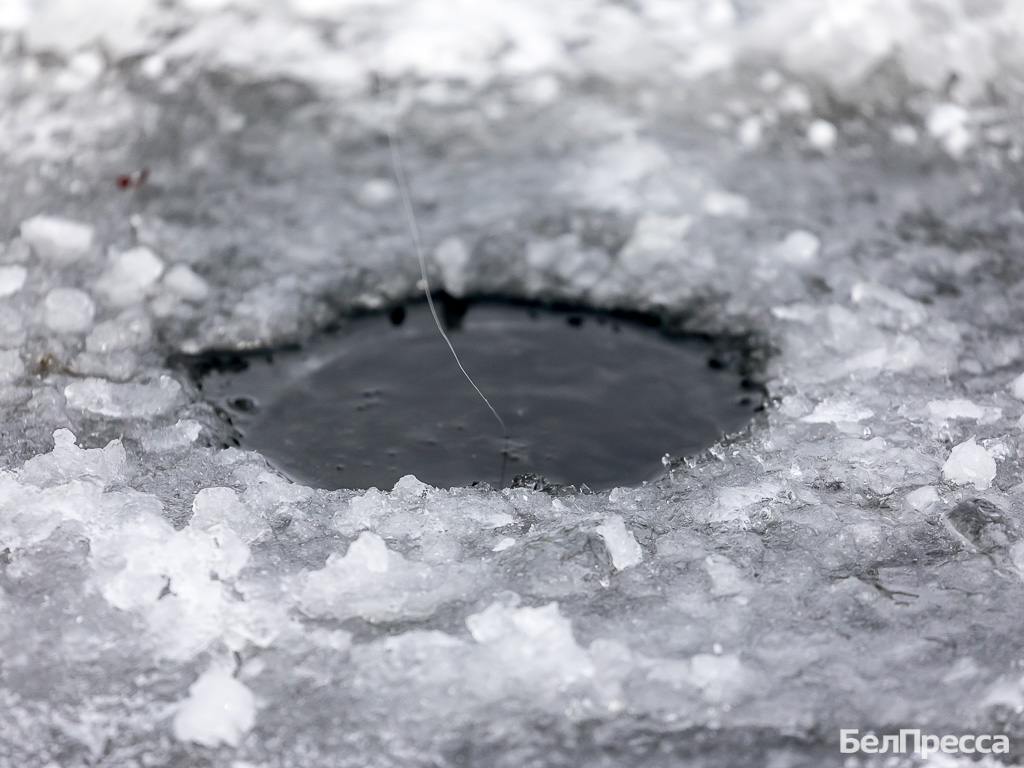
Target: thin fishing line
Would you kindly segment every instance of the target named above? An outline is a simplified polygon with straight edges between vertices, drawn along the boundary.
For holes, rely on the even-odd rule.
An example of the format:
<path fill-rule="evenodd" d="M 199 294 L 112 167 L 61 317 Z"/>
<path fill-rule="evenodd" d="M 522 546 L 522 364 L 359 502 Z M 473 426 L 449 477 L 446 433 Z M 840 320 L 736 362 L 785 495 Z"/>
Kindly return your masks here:
<path fill-rule="evenodd" d="M 417 256 L 428 305 L 438 331 L 446 343 L 459 369 L 494 416 L 501 427 L 505 444 L 503 455 L 507 458 L 508 431 L 504 421 L 498 412 L 474 381 L 463 365 L 453 345 L 444 329 L 434 304 L 429 283 L 425 258 L 418 226 L 416 220 L 402 163 L 394 116 L 387 121 L 388 140 L 394 170 L 407 220 Z M 502 485 L 504 481 L 504 462 L 502 472 Z"/>

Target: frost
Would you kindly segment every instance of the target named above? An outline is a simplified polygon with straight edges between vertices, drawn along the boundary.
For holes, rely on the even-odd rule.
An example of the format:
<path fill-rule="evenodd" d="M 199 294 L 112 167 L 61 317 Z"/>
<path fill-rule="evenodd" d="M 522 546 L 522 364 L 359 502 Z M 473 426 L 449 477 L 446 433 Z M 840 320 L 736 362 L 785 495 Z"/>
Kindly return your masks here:
<path fill-rule="evenodd" d="M 958 485 L 972 484 L 979 490 L 985 490 L 989 488 L 996 475 L 997 469 L 995 461 L 984 448 L 976 444 L 974 437 L 954 447 L 942 468 L 943 477 L 947 480 Z"/>
<path fill-rule="evenodd" d="M 173 731 L 176 738 L 182 741 L 191 741 L 211 748 L 224 744 L 237 747 L 243 736 L 255 725 L 256 713 L 255 697 L 248 688 L 217 666 L 212 666 L 190 686 L 188 696 L 179 706 L 173 720 Z"/>

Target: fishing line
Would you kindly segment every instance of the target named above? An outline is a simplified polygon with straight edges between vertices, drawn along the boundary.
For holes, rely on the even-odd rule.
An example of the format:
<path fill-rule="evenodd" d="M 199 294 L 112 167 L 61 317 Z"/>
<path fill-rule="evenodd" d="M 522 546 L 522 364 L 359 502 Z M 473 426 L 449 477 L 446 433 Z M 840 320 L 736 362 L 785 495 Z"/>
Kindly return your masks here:
<path fill-rule="evenodd" d="M 439 333 L 447 345 L 459 369 L 496 419 L 502 430 L 504 444 L 502 453 L 503 457 L 500 485 L 504 485 L 504 477 L 508 455 L 509 434 L 505 423 L 499 413 L 466 370 L 444 328 L 434 304 L 428 278 L 426 262 L 420 234 L 414 212 L 401 158 L 400 148 L 397 136 L 396 118 L 392 115 L 387 121 L 388 140 L 393 167 L 407 221 L 419 264 L 422 282 L 429 309 Z"/>

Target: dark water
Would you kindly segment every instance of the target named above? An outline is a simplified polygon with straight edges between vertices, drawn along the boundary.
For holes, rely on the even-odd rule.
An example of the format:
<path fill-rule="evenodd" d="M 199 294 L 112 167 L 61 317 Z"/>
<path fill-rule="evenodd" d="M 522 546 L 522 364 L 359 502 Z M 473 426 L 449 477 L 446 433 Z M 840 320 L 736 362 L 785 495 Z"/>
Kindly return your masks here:
<path fill-rule="evenodd" d="M 285 474 L 304 483 L 326 488 L 389 488 L 407 473 L 437 487 L 465 486 L 477 482 L 508 486 L 515 476 L 531 473 L 557 484 L 585 484 L 595 490 L 639 483 L 659 476 L 665 453 L 679 457 L 712 445 L 722 434 L 743 428 L 760 402 L 760 396 L 742 389 L 740 375 L 714 364 L 712 343 L 695 337 L 671 338 L 644 323 L 602 315 L 493 303 L 445 306 L 450 336 L 467 370 L 503 417 L 509 432 L 506 442 L 498 422 L 459 371 L 423 302 L 382 314 L 358 318 L 298 349 L 248 356 L 243 365 L 216 368 L 202 379 L 203 392 L 229 415 L 244 447 L 260 451 Z"/>

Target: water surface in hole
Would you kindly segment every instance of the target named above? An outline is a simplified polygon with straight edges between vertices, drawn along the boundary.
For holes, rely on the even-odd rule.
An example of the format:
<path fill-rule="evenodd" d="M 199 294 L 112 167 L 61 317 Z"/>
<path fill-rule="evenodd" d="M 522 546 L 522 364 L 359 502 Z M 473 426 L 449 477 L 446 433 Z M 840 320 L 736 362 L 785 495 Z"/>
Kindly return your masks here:
<path fill-rule="evenodd" d="M 643 322 L 589 312 L 554 310 L 491 302 L 470 304 L 444 303 L 447 330 L 467 370 L 502 416 L 509 430 L 507 443 L 496 420 L 458 370 L 424 303 L 350 320 L 300 348 L 248 355 L 240 365 L 214 365 L 200 384 L 208 397 L 228 414 L 245 448 L 258 450 L 287 475 L 300 482 L 326 488 L 389 488 L 406 473 L 437 487 L 464 486 L 479 482 L 507 486 L 517 475 L 536 474 L 555 484 L 585 485 L 596 491 L 657 478 L 665 453 L 680 456 L 696 452 L 745 425 L 760 402 L 759 394 L 744 390 L 739 374 L 715 363 L 713 344 L 697 337 L 671 337 Z"/>

